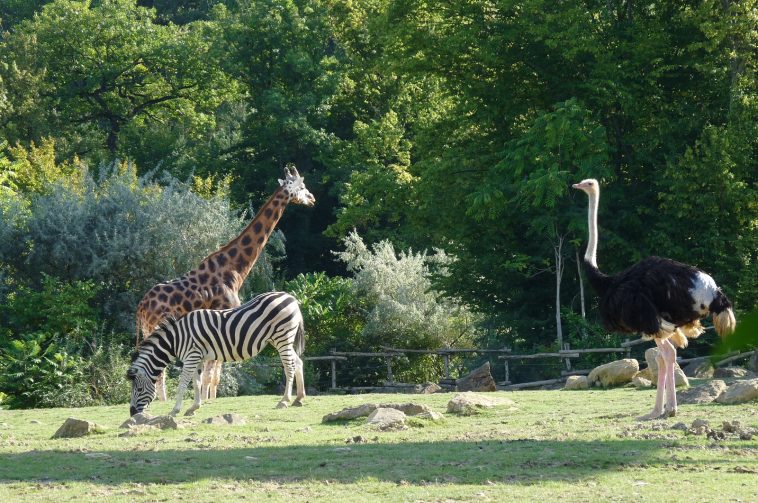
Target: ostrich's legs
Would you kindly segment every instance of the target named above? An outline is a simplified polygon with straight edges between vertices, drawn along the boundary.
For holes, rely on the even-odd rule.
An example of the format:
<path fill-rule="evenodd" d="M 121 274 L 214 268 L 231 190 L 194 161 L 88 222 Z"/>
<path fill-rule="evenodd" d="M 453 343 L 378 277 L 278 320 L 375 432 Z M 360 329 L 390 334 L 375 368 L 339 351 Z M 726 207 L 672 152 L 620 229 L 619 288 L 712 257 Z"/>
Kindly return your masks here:
<path fill-rule="evenodd" d="M 665 370 L 665 388 L 666 406 L 665 417 L 674 417 L 677 412 L 676 387 L 675 374 L 676 349 L 669 339 L 662 340 L 661 350 L 666 349 L 666 353 L 662 354 L 666 365 Z M 661 370 L 659 367 L 659 374 Z"/>

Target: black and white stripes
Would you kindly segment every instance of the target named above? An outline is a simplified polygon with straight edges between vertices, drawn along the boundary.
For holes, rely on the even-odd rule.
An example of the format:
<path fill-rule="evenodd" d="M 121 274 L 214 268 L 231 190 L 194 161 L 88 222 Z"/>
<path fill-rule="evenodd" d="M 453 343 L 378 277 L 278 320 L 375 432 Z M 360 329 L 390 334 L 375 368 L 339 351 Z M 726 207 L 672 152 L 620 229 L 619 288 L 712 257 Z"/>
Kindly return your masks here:
<path fill-rule="evenodd" d="M 293 405 L 300 405 L 305 395 L 304 389 L 302 361 L 299 356 L 304 350 L 304 337 L 303 320 L 296 299 L 285 292 L 272 292 L 257 296 L 247 303 L 237 308 L 224 310 L 195 310 L 177 320 L 167 319 L 142 343 L 126 376 L 133 381 L 130 414 L 142 412 L 154 398 L 156 378 L 174 358 L 183 361 L 176 405 L 170 414 L 176 415 L 181 407 L 183 394 L 191 379 L 195 390 L 195 402 L 186 415 L 193 414 L 201 404 L 200 381 L 201 362 L 210 360 L 239 361 L 254 357 L 269 343 L 279 352 L 286 376 L 285 394 L 278 406 L 286 407 L 290 402 L 293 378 L 297 385 L 297 397 Z"/>

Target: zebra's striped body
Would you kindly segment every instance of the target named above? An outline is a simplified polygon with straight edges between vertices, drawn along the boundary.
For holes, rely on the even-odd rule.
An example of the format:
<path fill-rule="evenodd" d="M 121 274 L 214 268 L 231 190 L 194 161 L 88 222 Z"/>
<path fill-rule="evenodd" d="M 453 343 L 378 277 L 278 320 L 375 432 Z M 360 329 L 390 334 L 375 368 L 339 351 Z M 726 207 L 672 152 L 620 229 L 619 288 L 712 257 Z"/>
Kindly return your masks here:
<path fill-rule="evenodd" d="M 142 412 L 155 397 L 155 380 L 172 360 L 179 358 L 183 363 L 176 404 L 171 414 L 175 416 L 180 410 L 184 393 L 191 380 L 195 390 L 195 402 L 186 415 L 191 415 L 201 404 L 200 382 L 201 362 L 206 361 L 239 361 L 254 357 L 269 343 L 279 352 L 286 376 L 285 394 L 278 407 L 286 407 L 290 402 L 293 378 L 297 385 L 297 397 L 293 405 L 300 405 L 305 396 L 303 378 L 303 366 L 300 357 L 304 347 L 303 320 L 296 299 L 285 292 L 272 292 L 257 296 L 238 308 L 223 310 L 198 310 L 190 312 L 177 320 L 169 319 L 160 325 L 141 345 L 126 377 L 133 381 L 130 414 Z"/>

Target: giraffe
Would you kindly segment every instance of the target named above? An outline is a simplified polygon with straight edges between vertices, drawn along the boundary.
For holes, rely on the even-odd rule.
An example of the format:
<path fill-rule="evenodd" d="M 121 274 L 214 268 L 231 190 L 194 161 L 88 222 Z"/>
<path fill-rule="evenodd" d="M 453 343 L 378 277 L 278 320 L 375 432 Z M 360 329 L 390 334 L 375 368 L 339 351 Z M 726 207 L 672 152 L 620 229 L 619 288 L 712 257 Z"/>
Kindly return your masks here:
<path fill-rule="evenodd" d="M 155 285 L 146 293 L 137 306 L 136 317 L 137 347 L 140 343 L 140 332 L 145 340 L 166 317 L 178 318 L 196 309 L 226 309 L 241 306 L 238 293 L 289 202 L 310 206 L 315 205 L 315 199 L 305 186 L 304 180 L 293 165 L 285 169 L 285 178 L 278 180 L 279 186 L 259 210 L 251 222 L 233 239 L 218 250 L 204 258 L 197 268 L 176 279 Z M 221 371 L 221 362 L 211 361 L 205 364 L 202 374 L 202 398 L 215 399 Z M 164 373 L 155 382 L 159 400 L 166 400 Z"/>

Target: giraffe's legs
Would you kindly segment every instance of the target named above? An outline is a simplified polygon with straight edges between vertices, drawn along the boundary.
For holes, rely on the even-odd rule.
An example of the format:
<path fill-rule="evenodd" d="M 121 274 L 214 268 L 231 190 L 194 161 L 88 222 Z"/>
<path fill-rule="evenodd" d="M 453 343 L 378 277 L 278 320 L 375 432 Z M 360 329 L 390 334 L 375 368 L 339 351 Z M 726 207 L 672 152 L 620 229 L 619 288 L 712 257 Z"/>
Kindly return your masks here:
<path fill-rule="evenodd" d="M 297 389 L 297 395 L 295 400 L 292 405 L 295 406 L 302 406 L 302 400 L 306 397 L 305 390 L 303 371 L 303 363 L 301 358 L 297 355 L 295 355 L 296 361 L 295 378 Z"/>
<path fill-rule="evenodd" d="M 201 396 L 203 400 L 209 400 L 210 393 L 211 377 L 211 369 L 214 362 L 212 359 L 205 361 L 202 369 L 201 378 Z"/>
<path fill-rule="evenodd" d="M 167 399 L 165 382 L 166 370 L 164 369 L 160 374 L 156 380 L 156 388 L 157 396 L 158 400 L 162 401 L 166 401 Z"/>
<path fill-rule="evenodd" d="M 209 395 L 208 399 L 215 400 L 217 396 L 217 390 L 220 380 L 221 373 L 223 365 L 223 361 L 218 361 L 211 362 L 211 368 L 210 372 L 211 374 L 210 378 Z"/>

